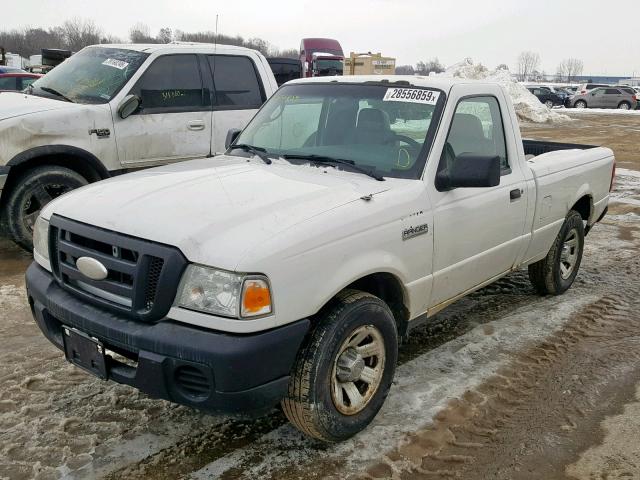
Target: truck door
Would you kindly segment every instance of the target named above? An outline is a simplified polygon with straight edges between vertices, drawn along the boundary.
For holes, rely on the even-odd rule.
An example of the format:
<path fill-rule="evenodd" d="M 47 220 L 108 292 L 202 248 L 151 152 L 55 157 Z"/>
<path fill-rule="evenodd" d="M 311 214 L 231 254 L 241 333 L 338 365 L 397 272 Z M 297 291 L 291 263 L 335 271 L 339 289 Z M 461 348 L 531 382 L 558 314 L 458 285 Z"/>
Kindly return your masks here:
<path fill-rule="evenodd" d="M 211 104 L 209 92 L 203 87 L 202 74 L 195 54 L 174 54 L 157 57 L 136 83 L 129 93 L 138 95 L 141 100 L 140 108 L 124 120 L 114 114 L 114 124 L 120 162 L 125 167 L 141 167 L 203 157 L 210 154 L 211 123 Z"/>
<path fill-rule="evenodd" d="M 241 55 L 224 55 L 219 54 L 207 56 L 213 77 L 214 89 L 213 111 L 212 116 L 213 133 L 211 139 L 211 150 L 214 154 L 223 152 L 226 136 L 229 129 L 234 128 L 242 129 L 255 114 L 266 99 L 265 88 L 253 60 L 247 56 Z"/>
<path fill-rule="evenodd" d="M 449 168 L 456 156 L 462 153 L 471 153 L 500 156 L 501 162 L 501 178 L 499 186 L 484 188 L 458 188 L 446 191 L 438 191 L 433 184 L 435 175 L 430 176 L 433 190 L 430 194 L 434 207 L 434 239 L 433 284 L 430 307 L 433 308 L 511 269 L 515 262 L 521 246 L 524 233 L 526 210 L 525 181 L 518 162 L 518 152 L 512 135 L 506 136 L 500 104 L 496 96 L 462 96 L 457 102 L 441 157 L 437 169 Z"/>

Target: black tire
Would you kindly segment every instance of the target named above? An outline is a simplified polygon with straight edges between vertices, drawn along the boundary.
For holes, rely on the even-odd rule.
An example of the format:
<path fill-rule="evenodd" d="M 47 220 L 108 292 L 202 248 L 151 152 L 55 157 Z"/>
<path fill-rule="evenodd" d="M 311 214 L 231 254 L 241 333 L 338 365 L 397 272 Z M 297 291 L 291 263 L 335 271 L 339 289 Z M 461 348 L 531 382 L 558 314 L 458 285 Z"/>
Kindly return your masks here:
<path fill-rule="evenodd" d="M 563 293 L 572 285 L 579 270 L 584 247 L 584 226 L 582 216 L 572 209 L 568 214 L 550 250 L 545 258 L 533 264 L 529 265 L 528 269 L 530 281 L 538 293 L 542 295 L 559 295 Z M 566 275 L 562 267 L 567 268 L 563 260 L 563 246 L 574 234 L 576 240 L 575 249 L 575 258 L 570 274 Z M 571 252 L 572 247 L 568 246 L 567 251 Z"/>
<path fill-rule="evenodd" d="M 587 108 L 587 104 L 586 101 L 582 100 L 579 100 L 574 103 L 574 108 Z M 580 105 L 582 106 L 579 106 Z"/>
<path fill-rule="evenodd" d="M 64 167 L 50 165 L 35 168 L 27 171 L 17 178 L 13 188 L 8 196 L 6 206 L 6 217 L 8 230 L 13 240 L 25 250 L 31 251 L 33 247 L 32 240 L 33 226 L 40 211 L 46 204 L 54 198 L 71 190 L 87 184 L 88 182 L 84 177 L 72 170 Z"/>
<path fill-rule="evenodd" d="M 317 323 L 298 353 L 292 372 L 287 396 L 282 402 L 283 411 L 290 422 L 308 436 L 327 442 L 336 442 L 349 438 L 364 429 L 374 418 L 384 403 L 392 383 L 398 356 L 398 341 L 397 330 L 393 315 L 387 305 L 377 297 L 361 291 L 347 290 L 338 295 L 320 316 Z M 339 355 L 345 343 L 356 337 L 355 333 L 364 329 L 373 329 L 384 348 L 377 387 L 371 390 L 369 399 L 360 410 L 347 414 L 340 411 L 334 399 L 333 387 Z M 366 398 L 369 385 L 360 383 L 358 390 Z M 365 345 L 369 338 L 375 341 L 374 335 L 363 339 L 358 345 Z M 347 392 L 340 390 L 343 400 L 349 398 Z"/>
<path fill-rule="evenodd" d="M 549 100 L 548 100 L 544 102 L 544 105 L 548 107 L 546 108 L 552 109 L 554 105 L 553 101 Z"/>
<path fill-rule="evenodd" d="M 629 102 L 625 101 L 621 102 L 620 102 L 617 108 L 620 109 L 629 110 L 631 109 L 631 105 Z"/>

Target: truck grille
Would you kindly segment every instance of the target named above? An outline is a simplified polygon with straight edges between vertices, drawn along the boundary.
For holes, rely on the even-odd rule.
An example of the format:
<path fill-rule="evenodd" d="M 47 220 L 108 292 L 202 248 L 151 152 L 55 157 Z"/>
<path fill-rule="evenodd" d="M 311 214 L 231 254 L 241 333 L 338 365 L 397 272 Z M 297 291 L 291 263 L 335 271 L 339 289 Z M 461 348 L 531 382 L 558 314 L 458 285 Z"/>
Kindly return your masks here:
<path fill-rule="evenodd" d="M 186 260 L 178 249 L 95 227 L 54 215 L 50 221 L 50 254 L 52 269 L 57 282 L 64 288 L 93 303 L 138 319 L 148 321 L 155 321 L 165 316 L 172 304 L 182 272 L 187 264 Z M 89 257 L 101 263 L 107 270 L 106 278 L 99 280 L 89 278 L 79 271 L 76 265 L 77 260 L 82 257 Z"/>

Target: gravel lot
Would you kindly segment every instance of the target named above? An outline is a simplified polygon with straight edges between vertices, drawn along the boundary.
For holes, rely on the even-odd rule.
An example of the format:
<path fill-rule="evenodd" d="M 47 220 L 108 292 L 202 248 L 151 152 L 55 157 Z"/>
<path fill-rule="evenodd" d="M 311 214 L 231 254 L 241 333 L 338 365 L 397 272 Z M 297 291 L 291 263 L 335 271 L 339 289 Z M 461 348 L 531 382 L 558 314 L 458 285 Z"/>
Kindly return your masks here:
<path fill-rule="evenodd" d="M 20 479 L 95 478 L 125 479 L 226 478 L 384 478 L 407 479 L 460 478 L 471 479 L 640 478 L 640 295 L 640 172 L 640 159 L 636 146 L 640 140 L 640 123 L 631 117 L 582 114 L 578 120 L 557 126 L 523 125 L 526 137 L 607 145 L 614 149 L 621 169 L 609 216 L 587 236 L 585 257 L 575 286 L 562 297 L 536 297 L 524 272 L 517 272 L 451 306 L 415 332 L 402 348 L 396 382 L 383 410 L 369 429 L 345 443 L 328 447 L 309 441 L 287 424 L 279 409 L 258 420 L 204 415 L 193 410 L 148 398 L 129 387 L 102 382 L 69 365 L 34 325 L 25 298 L 23 273 L 31 258 L 6 241 L 0 239 L 0 478 Z"/>

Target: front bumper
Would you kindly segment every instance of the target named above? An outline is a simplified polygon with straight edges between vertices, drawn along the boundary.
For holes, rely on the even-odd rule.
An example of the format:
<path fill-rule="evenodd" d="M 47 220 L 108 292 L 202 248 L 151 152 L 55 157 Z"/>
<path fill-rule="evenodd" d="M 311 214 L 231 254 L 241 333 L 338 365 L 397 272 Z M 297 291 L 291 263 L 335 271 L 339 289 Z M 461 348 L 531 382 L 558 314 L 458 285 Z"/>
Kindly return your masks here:
<path fill-rule="evenodd" d="M 62 327 L 73 327 L 100 340 L 106 348 L 126 358 L 126 362 L 118 360 L 116 356 L 107 356 L 107 369 L 108 379 L 135 387 L 155 398 L 160 398 L 212 412 L 252 412 L 269 410 L 283 398 L 287 390 L 290 370 L 298 350 L 311 323 L 306 319 L 268 331 L 247 335 L 229 334 L 186 325 L 168 320 L 150 323 L 128 319 L 82 301 L 59 287 L 50 273 L 33 261 L 25 274 L 29 300 L 36 323 L 48 339 L 59 348 L 63 350 Z M 200 386 L 206 385 L 206 391 L 195 394 L 182 373 L 186 370 L 191 379 L 196 374 Z"/>

